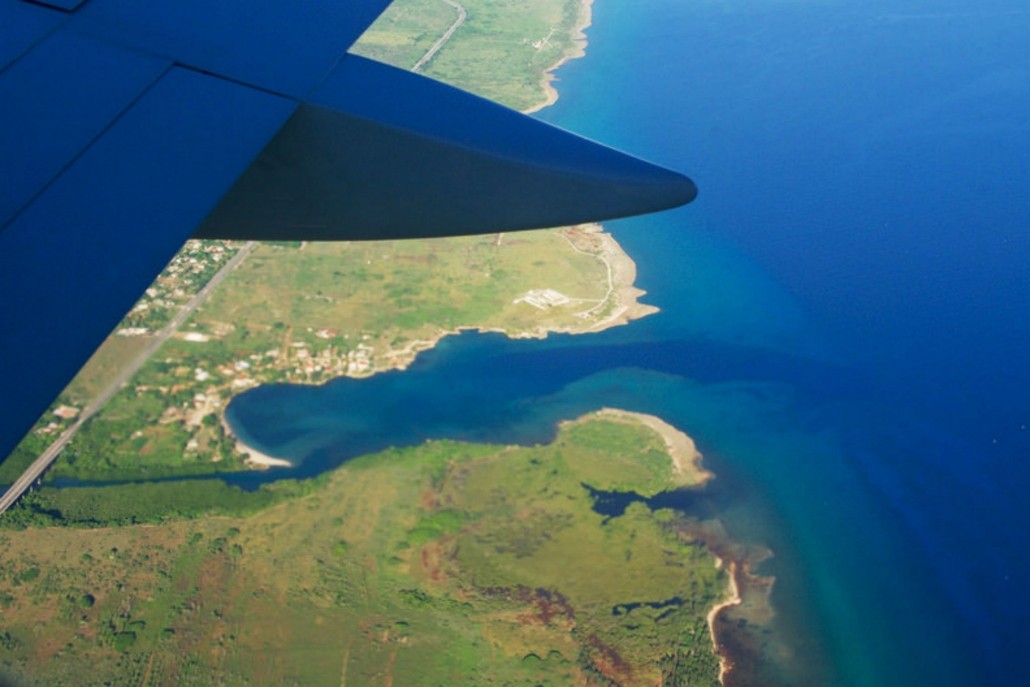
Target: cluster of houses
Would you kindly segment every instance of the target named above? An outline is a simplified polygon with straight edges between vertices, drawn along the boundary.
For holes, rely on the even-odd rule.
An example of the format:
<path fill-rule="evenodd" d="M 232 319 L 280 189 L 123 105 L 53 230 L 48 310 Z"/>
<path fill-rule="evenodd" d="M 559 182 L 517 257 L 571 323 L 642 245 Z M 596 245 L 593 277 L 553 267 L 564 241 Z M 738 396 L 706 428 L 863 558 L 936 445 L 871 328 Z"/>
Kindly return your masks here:
<path fill-rule="evenodd" d="M 220 241 L 203 241 L 193 240 L 188 242 L 147 290 L 126 317 L 117 334 L 121 336 L 145 336 L 162 327 L 169 316 L 169 312 L 181 306 L 196 292 L 195 281 L 203 275 L 216 271 L 236 250 Z"/>

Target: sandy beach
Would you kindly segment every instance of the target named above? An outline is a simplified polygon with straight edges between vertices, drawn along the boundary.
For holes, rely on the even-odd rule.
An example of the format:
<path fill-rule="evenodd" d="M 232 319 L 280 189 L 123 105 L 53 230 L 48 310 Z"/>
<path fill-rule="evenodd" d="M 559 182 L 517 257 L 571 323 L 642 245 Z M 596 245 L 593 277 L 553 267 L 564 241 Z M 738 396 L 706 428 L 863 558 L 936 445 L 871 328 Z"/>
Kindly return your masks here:
<path fill-rule="evenodd" d="M 236 445 L 236 450 L 247 455 L 246 462 L 258 468 L 263 469 L 274 467 L 293 467 L 292 463 L 284 459 L 273 457 L 263 453 L 245 444 L 237 438 Z"/>
<path fill-rule="evenodd" d="M 727 595 L 724 600 L 712 607 L 707 616 L 713 647 L 720 661 L 719 682 L 726 687 L 742 687 L 756 683 L 757 669 L 765 652 L 778 649 L 767 634 L 774 618 L 774 612 L 770 602 L 770 595 L 775 581 L 774 577 L 754 573 L 753 568 L 773 555 L 768 548 L 744 545 L 731 539 L 719 519 L 689 523 L 685 531 L 688 536 L 702 542 L 707 550 L 717 558 L 717 567 L 725 567 L 728 574 Z"/>
<path fill-rule="evenodd" d="M 245 455 L 247 463 L 256 469 L 268 469 L 274 467 L 293 467 L 292 463 L 284 459 L 271 456 L 261 452 L 243 442 L 233 431 L 223 413 L 221 417 L 221 423 L 225 433 L 235 439 L 234 447 L 236 451 Z"/>
<path fill-rule="evenodd" d="M 737 580 L 737 563 L 732 561 L 726 566 L 729 577 L 728 590 L 728 596 L 726 600 L 714 606 L 707 615 L 707 621 L 712 639 L 714 652 L 719 656 L 720 668 L 718 681 L 725 686 L 725 676 L 733 667 L 732 658 L 721 651 L 716 626 L 716 622 L 721 612 L 731 607 L 740 605 L 742 601 Z M 717 557 L 717 566 L 722 567 L 724 563 L 723 559 Z"/>

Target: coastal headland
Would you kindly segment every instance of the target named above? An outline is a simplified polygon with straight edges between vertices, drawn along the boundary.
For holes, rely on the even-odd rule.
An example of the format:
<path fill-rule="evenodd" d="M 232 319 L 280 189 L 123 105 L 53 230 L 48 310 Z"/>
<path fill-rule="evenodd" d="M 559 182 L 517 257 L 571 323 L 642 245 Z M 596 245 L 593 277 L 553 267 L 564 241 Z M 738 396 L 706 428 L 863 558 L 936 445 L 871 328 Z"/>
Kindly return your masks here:
<path fill-rule="evenodd" d="M 718 519 L 692 515 L 687 511 L 676 521 L 675 528 L 684 538 L 702 544 L 714 558 L 716 566 L 726 572 L 727 586 L 725 597 L 711 608 L 706 617 L 714 649 L 720 659 L 719 682 L 726 687 L 744 687 L 756 684 L 757 669 L 771 643 L 765 632 L 770 626 L 774 616 L 770 596 L 775 578 L 755 573 L 754 569 L 774 554 L 765 547 L 744 545 L 732 539 Z M 665 452 L 672 462 L 673 471 L 665 487 L 701 489 L 716 477 L 703 467 L 701 454 L 690 436 L 656 416 L 613 408 L 605 408 L 562 426 L 601 419 L 650 429 L 662 440 Z M 645 496 L 650 495 L 646 487 L 638 485 L 635 492 Z"/>
<path fill-rule="evenodd" d="M 527 114 L 538 111 L 555 104 L 559 97 L 559 92 L 553 83 L 556 79 L 555 71 L 571 59 L 576 59 L 585 56 L 588 42 L 586 32 L 592 22 L 592 8 L 593 0 L 581 0 L 579 4 L 579 11 L 570 33 L 572 44 L 561 58 L 545 71 L 541 81 L 541 87 L 547 95 L 543 101 L 524 110 Z"/>
<path fill-rule="evenodd" d="M 480 445 L 441 440 L 355 459 L 298 492 L 247 515 L 225 514 L 167 520 L 161 525 L 104 526 L 102 508 L 112 508 L 110 494 L 80 526 L 0 531 L 0 593 L 6 617 L 0 656 L 16 677 L 37 684 L 73 684 L 86 664 L 95 678 L 136 683 L 150 670 L 150 684 L 179 684 L 193 674 L 233 684 L 291 680 L 304 684 L 326 684 L 344 673 L 356 685 L 386 675 L 397 684 L 460 683 L 669 685 L 716 684 L 720 669 L 713 647 L 711 609 L 724 600 L 731 578 L 677 512 L 633 504 L 619 517 L 607 518 L 595 511 L 588 487 L 651 494 L 681 488 L 684 463 L 671 459 L 655 418 L 604 411 L 564 424 L 552 444 L 529 447 Z"/>
<path fill-rule="evenodd" d="M 674 466 L 673 483 L 678 487 L 702 487 L 715 475 L 702 467 L 702 455 L 697 449 L 694 440 L 683 432 L 656 416 L 613 408 L 603 408 L 597 412 L 597 416 L 614 421 L 647 426 L 663 439 L 666 451 Z"/>

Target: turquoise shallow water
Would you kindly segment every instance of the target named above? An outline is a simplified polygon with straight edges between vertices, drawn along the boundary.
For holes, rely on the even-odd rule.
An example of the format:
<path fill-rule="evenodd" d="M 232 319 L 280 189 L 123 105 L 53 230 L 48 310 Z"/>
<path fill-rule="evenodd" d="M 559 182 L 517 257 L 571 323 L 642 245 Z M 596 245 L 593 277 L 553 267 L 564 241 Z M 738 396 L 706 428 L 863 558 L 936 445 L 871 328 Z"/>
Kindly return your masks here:
<path fill-rule="evenodd" d="M 787 647 L 767 666 L 764 684 L 919 685 L 1017 684 L 1026 668 L 1024 619 L 1030 608 L 1024 581 L 1030 568 L 1024 541 L 1030 518 L 1021 496 L 1030 485 L 1030 281 L 1025 270 L 1030 258 L 1030 48 L 1030 15 L 1017 1 L 679 0 L 596 0 L 587 57 L 561 68 L 558 104 L 540 116 L 689 172 L 702 190 L 698 202 L 680 211 L 609 225 L 638 264 L 639 282 L 661 314 L 600 335 L 523 342 L 474 333 L 450 337 L 404 372 L 335 382 L 320 388 L 267 387 L 242 395 L 229 408 L 230 419 L 246 438 L 272 452 L 304 459 L 296 474 L 313 474 L 368 450 L 444 436 L 495 442 L 544 442 L 558 421 L 605 405 L 655 413 L 693 435 L 718 478 L 715 500 L 733 536 L 770 545 L 776 555 L 762 570 L 776 576 L 777 635 Z"/>
<path fill-rule="evenodd" d="M 1023 637 L 1029 596 L 1018 581 L 1030 566 L 1020 544 L 1030 517 L 1019 495 L 1028 486 L 1030 295 L 1030 199 L 1030 92 L 1029 13 L 1017 2 L 655 2 L 598 4 L 589 59 L 566 69 L 562 89 L 570 97 L 547 115 L 693 171 L 702 193 L 697 205 L 677 214 L 619 225 L 617 236 L 642 265 L 641 281 L 668 314 L 648 324 L 655 337 L 698 337 L 751 347 L 737 371 L 743 379 L 774 378 L 798 394 L 798 403 L 784 418 L 801 430 L 800 442 L 822 441 L 810 460 L 776 459 L 764 475 L 754 446 L 719 453 L 758 483 L 757 491 L 774 503 L 793 569 L 780 576 L 779 603 L 806 607 L 815 618 L 837 682 L 852 684 L 983 684 L 1015 679 L 1024 672 Z M 763 366 L 756 349 L 788 351 L 829 366 L 817 372 L 772 361 Z M 647 96 L 612 98 L 613 83 Z"/>

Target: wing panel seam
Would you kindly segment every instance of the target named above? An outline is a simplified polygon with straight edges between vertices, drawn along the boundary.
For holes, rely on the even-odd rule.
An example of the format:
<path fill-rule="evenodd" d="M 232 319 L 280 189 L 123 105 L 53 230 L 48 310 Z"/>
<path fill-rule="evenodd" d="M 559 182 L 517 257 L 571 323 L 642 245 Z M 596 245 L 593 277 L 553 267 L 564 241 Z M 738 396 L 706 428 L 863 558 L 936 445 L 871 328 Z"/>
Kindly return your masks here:
<path fill-rule="evenodd" d="M 144 97 L 174 68 L 174 64 L 170 63 L 121 110 L 117 115 L 112 118 L 76 153 L 67 160 L 56 173 L 33 193 L 10 217 L 4 225 L 0 227 L 0 231 L 10 226 L 71 167 L 98 141 L 102 138 Z"/>

